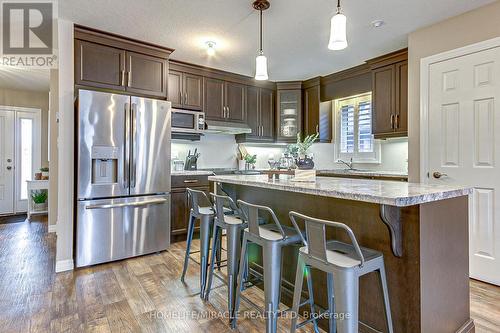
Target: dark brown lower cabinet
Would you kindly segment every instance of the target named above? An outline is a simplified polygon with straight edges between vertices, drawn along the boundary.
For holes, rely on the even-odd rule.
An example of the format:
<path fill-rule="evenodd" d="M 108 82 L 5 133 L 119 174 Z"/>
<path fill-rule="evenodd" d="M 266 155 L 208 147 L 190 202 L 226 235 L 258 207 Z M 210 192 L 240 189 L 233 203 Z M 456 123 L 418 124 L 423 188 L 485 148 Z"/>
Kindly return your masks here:
<path fill-rule="evenodd" d="M 208 196 L 210 189 L 208 181 L 208 176 L 174 176 L 172 178 L 171 203 L 171 242 L 186 241 L 189 213 L 189 205 L 187 193 L 187 188 L 204 191 Z M 198 230 L 199 228 L 194 229 Z"/>

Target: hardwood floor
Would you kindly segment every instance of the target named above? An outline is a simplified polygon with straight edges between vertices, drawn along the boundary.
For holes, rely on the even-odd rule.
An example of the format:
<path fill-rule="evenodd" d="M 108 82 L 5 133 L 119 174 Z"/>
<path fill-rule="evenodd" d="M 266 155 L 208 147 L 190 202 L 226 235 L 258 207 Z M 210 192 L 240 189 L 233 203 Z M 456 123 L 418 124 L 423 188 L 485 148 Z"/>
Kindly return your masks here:
<path fill-rule="evenodd" d="M 179 281 L 182 266 L 184 243 L 174 244 L 170 250 L 161 253 L 59 274 L 54 274 L 55 234 L 48 234 L 46 220 L 34 216 L 34 222 L 0 224 L 0 332 L 186 332 L 231 332 L 226 319 L 218 317 L 218 311 L 226 311 L 226 289 L 219 280 L 214 280 L 214 289 L 209 302 L 202 301 L 197 294 L 198 284 L 198 266 L 190 265 L 185 285 Z M 476 332 L 500 332 L 500 288 L 471 280 L 471 299 L 472 315 L 476 323 Z M 242 318 L 238 323 L 238 329 L 234 332 L 265 332 L 263 318 Z M 255 287 L 244 292 L 254 303 L 263 304 L 263 293 Z M 287 318 L 279 318 L 279 332 L 287 332 L 289 323 Z M 242 301 L 240 310 L 259 315 L 250 305 Z M 310 327 L 306 327 L 302 332 L 311 332 Z"/>

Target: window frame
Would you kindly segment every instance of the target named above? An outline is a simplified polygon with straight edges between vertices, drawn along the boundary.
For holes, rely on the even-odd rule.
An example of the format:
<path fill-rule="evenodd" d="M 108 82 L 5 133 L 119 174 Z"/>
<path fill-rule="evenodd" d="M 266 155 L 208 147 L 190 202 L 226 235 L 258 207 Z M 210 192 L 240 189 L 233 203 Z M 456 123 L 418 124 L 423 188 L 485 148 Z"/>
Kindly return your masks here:
<path fill-rule="evenodd" d="M 348 161 L 352 158 L 354 163 L 380 164 L 381 162 L 381 146 L 379 140 L 373 139 L 373 152 L 359 152 L 359 103 L 370 101 L 372 108 L 372 121 L 373 119 L 373 112 L 372 93 L 370 92 L 338 99 L 334 101 L 335 134 L 335 149 L 334 156 L 336 161 L 340 159 Z M 341 111 L 342 107 L 348 105 L 354 105 L 354 153 L 345 153 L 341 152 Z"/>

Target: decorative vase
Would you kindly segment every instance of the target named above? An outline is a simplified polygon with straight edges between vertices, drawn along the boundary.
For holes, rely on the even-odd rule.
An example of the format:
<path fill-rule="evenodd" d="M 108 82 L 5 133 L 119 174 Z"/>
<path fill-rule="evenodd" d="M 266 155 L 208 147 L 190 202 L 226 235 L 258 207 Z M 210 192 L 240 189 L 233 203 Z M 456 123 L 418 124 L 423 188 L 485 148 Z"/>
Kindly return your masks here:
<path fill-rule="evenodd" d="M 314 164 L 313 159 L 306 155 L 303 157 L 298 157 L 296 160 L 296 164 L 298 169 L 305 170 L 310 170 L 314 168 Z"/>
<path fill-rule="evenodd" d="M 42 174 L 41 172 L 37 172 L 36 174 L 35 172 L 34 179 L 37 180 L 41 180 L 42 178 Z"/>
<path fill-rule="evenodd" d="M 46 202 L 44 203 L 34 203 L 33 206 L 34 210 L 37 211 L 43 211 L 47 210 L 47 204 Z"/>

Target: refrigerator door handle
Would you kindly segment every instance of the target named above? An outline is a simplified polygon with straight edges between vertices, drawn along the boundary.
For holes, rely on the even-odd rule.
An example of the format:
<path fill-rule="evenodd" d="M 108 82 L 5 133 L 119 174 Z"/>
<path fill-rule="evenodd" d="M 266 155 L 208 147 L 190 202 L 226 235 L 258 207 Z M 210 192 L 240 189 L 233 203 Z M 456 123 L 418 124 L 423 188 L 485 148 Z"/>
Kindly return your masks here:
<path fill-rule="evenodd" d="M 125 141 L 124 139 L 123 160 L 123 187 L 127 189 L 129 186 L 129 154 L 128 156 L 129 146 L 128 148 L 129 142 L 130 125 L 129 116 L 130 112 L 129 111 L 129 103 L 125 103 L 124 109 L 125 107 L 124 128 L 124 135 Z"/>
<path fill-rule="evenodd" d="M 154 199 L 142 201 L 126 203 L 108 204 L 101 204 L 91 205 L 85 206 L 85 209 L 109 209 L 127 207 L 137 207 L 151 205 L 158 204 L 162 204 L 168 201 L 167 200 L 166 198 L 161 198 L 159 199 Z"/>
<path fill-rule="evenodd" d="M 131 105 L 131 125 L 132 127 L 130 145 L 130 162 L 131 166 L 130 175 L 130 186 L 135 189 L 136 183 L 136 156 L 135 156 L 137 148 L 136 146 L 137 136 L 137 106 L 134 102 Z"/>

